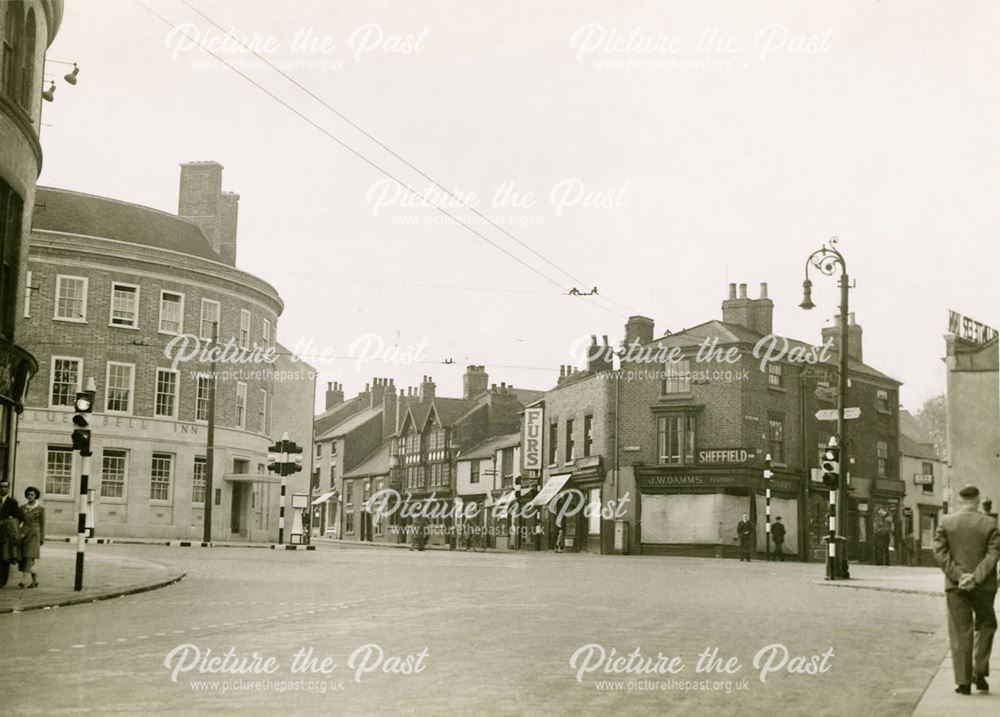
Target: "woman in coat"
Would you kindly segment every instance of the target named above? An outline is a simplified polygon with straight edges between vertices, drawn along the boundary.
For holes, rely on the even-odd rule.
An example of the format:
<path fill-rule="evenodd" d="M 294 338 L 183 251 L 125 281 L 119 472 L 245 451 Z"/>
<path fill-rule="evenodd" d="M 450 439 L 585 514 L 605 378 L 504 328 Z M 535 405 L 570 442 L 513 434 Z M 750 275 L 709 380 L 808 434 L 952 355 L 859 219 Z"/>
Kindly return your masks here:
<path fill-rule="evenodd" d="M 31 575 L 31 583 L 26 587 L 35 589 L 38 585 L 35 563 L 40 556 L 40 547 L 44 542 L 44 509 L 39 502 L 40 493 L 37 488 L 30 486 L 24 492 L 27 502 L 21 509 L 22 516 L 21 573 Z M 25 587 L 22 581 L 19 587 Z"/>

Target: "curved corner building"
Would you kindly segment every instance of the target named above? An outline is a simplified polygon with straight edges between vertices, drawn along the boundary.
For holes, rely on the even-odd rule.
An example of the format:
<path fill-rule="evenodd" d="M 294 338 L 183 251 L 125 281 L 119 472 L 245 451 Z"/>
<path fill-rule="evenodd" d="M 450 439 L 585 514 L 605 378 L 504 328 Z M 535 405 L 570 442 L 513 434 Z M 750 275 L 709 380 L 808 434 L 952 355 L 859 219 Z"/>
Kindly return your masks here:
<path fill-rule="evenodd" d="M 38 359 L 39 369 L 28 391 L 19 434 L 18 470 L 43 489 L 49 534 L 75 534 L 79 502 L 71 439 L 74 394 L 93 379 L 97 389 L 91 446 L 91 512 L 97 535 L 198 540 L 203 534 L 210 358 L 214 327 L 218 325 L 218 347 L 255 358 L 249 362 L 224 359 L 217 365 L 212 540 L 274 541 L 278 532 L 279 479 L 266 471 L 267 447 L 289 427 L 283 405 L 275 406 L 276 380 L 285 359 L 270 361 L 260 358 L 269 350 L 276 352 L 275 329 L 284 305 L 271 285 L 235 267 L 238 195 L 221 191 L 222 166 L 212 161 L 182 164 L 178 216 L 112 199 L 58 189 L 38 188 L 28 268 L 29 297 L 23 308 L 23 341 Z M 278 401 L 299 400 L 308 426 L 314 380 L 306 364 L 298 364 L 303 382 L 281 383 Z"/>

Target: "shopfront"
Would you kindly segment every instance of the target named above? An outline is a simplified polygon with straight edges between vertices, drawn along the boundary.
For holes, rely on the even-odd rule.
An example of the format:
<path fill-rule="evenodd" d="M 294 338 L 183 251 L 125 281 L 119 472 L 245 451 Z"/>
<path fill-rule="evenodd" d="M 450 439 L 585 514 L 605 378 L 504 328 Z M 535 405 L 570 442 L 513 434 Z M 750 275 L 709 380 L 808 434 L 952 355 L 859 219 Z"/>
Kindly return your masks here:
<path fill-rule="evenodd" d="M 745 514 L 756 526 L 755 552 L 762 553 L 766 550 L 766 500 L 764 480 L 759 471 L 749 468 L 727 469 L 655 467 L 637 467 L 636 478 L 639 490 L 638 513 L 638 534 L 642 553 L 726 557 L 735 557 L 738 553 L 737 526 Z M 799 498 L 801 483 L 796 476 L 779 474 L 770 480 L 772 521 L 780 516 L 786 528 L 785 554 L 797 554 L 799 547 Z"/>

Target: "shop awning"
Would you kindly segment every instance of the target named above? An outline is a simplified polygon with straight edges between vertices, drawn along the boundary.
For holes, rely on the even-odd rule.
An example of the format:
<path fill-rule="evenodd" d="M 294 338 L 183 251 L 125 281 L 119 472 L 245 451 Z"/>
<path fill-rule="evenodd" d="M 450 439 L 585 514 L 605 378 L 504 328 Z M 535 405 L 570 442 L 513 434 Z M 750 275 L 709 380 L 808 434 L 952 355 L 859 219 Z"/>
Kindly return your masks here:
<path fill-rule="evenodd" d="M 322 494 L 316 499 L 312 502 L 313 506 L 319 505 L 324 503 L 328 501 L 331 497 L 335 495 L 335 491 L 331 491 Z"/>
<path fill-rule="evenodd" d="M 548 504 L 565 485 L 570 479 L 572 474 L 568 473 L 551 476 L 547 482 L 543 485 L 539 492 L 531 501 L 528 505 L 535 506 L 544 506 Z"/>

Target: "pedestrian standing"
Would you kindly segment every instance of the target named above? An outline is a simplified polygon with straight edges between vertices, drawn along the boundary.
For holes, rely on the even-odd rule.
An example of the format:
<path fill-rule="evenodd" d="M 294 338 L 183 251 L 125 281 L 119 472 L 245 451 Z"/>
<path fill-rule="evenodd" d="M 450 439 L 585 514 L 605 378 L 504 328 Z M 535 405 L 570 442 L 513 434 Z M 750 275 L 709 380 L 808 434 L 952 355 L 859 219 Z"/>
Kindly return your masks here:
<path fill-rule="evenodd" d="M 7 582 L 11 565 L 16 564 L 20 559 L 20 544 L 21 540 L 20 527 L 22 517 L 20 508 L 16 499 L 8 495 L 10 487 L 9 481 L 4 479 L 0 481 L 0 588 L 4 587 Z"/>
<path fill-rule="evenodd" d="M 776 521 L 771 528 L 771 535 L 774 543 L 775 555 L 774 560 L 779 560 L 784 562 L 783 544 L 786 533 L 786 529 L 783 523 L 781 522 L 782 518 L 777 515 Z"/>
<path fill-rule="evenodd" d="M 751 548 L 754 531 L 753 525 L 749 520 L 748 516 L 745 512 L 737 526 L 737 539 L 739 542 L 741 554 L 740 561 L 745 561 L 750 562 L 752 553 Z"/>
<path fill-rule="evenodd" d="M 959 491 L 959 502 L 956 512 L 943 517 L 936 532 L 934 551 L 935 559 L 945 575 L 950 645 L 957 693 L 969 695 L 973 681 L 979 691 L 988 691 L 989 660 L 997 624 L 994 603 L 998 587 L 997 563 L 1000 558 L 1000 535 L 996 520 L 979 512 L 979 489 L 968 484 Z"/>
<path fill-rule="evenodd" d="M 541 551 L 542 547 L 543 529 L 542 519 L 540 515 L 535 519 L 534 532 L 534 545 L 535 551 Z"/>
<path fill-rule="evenodd" d="M 873 540 L 875 553 L 874 560 L 875 565 L 889 565 L 889 531 L 883 528 L 876 531 Z"/>
<path fill-rule="evenodd" d="M 35 565 L 40 556 L 40 548 L 44 543 L 44 507 L 39 503 L 40 494 L 39 490 L 33 486 L 29 486 L 24 493 L 27 502 L 21 510 L 22 516 L 22 536 L 20 569 L 23 575 L 31 575 L 31 584 L 25 585 L 23 577 L 19 587 L 38 588 L 38 581 Z"/>
<path fill-rule="evenodd" d="M 561 510 L 556 517 L 555 523 L 557 532 L 556 537 L 555 552 L 560 553 L 564 552 L 565 536 L 565 523 L 566 519 Z"/>

